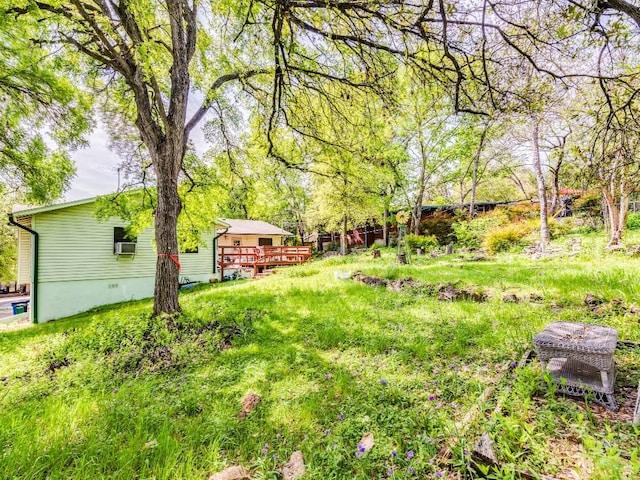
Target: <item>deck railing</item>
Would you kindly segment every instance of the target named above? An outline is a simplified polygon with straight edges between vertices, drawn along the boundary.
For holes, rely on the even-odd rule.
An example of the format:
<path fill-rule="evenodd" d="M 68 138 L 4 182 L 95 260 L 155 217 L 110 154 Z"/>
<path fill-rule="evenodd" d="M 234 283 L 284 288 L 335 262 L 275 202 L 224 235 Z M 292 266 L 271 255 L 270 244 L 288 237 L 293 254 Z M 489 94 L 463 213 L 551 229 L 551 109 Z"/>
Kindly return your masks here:
<path fill-rule="evenodd" d="M 267 267 L 293 265 L 303 263 L 307 261 L 311 258 L 311 247 L 303 246 L 258 246 L 244 247 L 240 246 L 230 247 L 219 247 L 218 264 L 222 278 L 224 278 L 224 269 L 238 269 L 244 267 L 249 267 L 254 269 L 254 276 L 259 273 Z"/>

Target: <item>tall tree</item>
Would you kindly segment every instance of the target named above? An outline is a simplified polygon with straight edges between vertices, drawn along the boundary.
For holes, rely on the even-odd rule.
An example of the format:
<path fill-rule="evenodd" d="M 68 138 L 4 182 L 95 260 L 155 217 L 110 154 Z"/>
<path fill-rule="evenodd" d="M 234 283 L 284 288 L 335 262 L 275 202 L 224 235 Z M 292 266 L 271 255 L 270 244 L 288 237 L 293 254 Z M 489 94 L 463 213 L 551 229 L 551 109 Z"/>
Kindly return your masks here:
<path fill-rule="evenodd" d="M 404 59 L 433 79 L 451 87 L 456 108 L 468 108 L 476 92 L 468 87 L 473 59 L 463 53 L 465 47 L 473 49 L 466 33 L 457 23 L 449 23 L 449 17 L 458 13 L 442 0 L 423 5 L 406 2 L 353 2 L 345 4 L 337 0 L 302 2 L 286 0 L 244 1 L 200 3 L 195 0 L 140 0 L 136 1 L 96 0 L 46 0 L 17 2 L 1 0 L 0 15 L 18 22 L 29 20 L 40 27 L 29 39 L 37 42 L 63 45 L 70 56 L 84 60 L 86 84 L 109 101 L 111 115 L 117 113 L 124 122 L 134 126 L 145 148 L 155 176 L 157 201 L 155 207 L 155 241 L 158 252 L 154 298 L 154 314 L 178 311 L 178 265 L 173 260 L 178 253 L 177 222 L 182 205 L 178 185 L 182 174 L 188 176 L 183 162 L 192 130 L 208 112 L 224 86 L 234 82 L 254 91 L 262 90 L 251 83 L 251 78 L 269 74 L 272 80 L 272 114 L 269 119 L 269 134 L 282 124 L 296 129 L 295 120 L 286 115 L 291 92 L 316 88 L 320 82 L 338 82 L 358 88 L 375 88 L 377 79 L 389 74 L 395 68 L 391 58 Z M 190 93 L 201 91 L 201 103 L 189 118 L 187 110 Z"/>
<path fill-rule="evenodd" d="M 39 28 L 34 21 L 12 22 L 10 16 L 0 16 L 0 123 L 0 188 L 4 188 L 4 194 L 19 193 L 22 200 L 31 203 L 47 203 L 59 197 L 68 187 L 75 170 L 68 154 L 70 150 L 83 143 L 82 135 L 90 128 L 90 105 L 87 97 L 74 84 L 73 79 L 77 73 L 72 66 L 61 63 L 47 46 L 31 42 L 29 38 Z"/>

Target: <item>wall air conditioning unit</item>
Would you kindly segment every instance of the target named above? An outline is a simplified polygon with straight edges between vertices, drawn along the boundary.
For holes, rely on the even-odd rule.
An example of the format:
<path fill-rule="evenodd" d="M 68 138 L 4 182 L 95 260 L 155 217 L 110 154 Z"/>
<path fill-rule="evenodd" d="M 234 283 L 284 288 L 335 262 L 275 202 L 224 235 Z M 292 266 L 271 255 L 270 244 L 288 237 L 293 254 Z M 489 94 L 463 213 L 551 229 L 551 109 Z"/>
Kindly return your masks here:
<path fill-rule="evenodd" d="M 135 255 L 137 251 L 137 243 L 133 242 L 116 242 L 115 245 L 115 249 L 114 254 L 119 255 Z"/>

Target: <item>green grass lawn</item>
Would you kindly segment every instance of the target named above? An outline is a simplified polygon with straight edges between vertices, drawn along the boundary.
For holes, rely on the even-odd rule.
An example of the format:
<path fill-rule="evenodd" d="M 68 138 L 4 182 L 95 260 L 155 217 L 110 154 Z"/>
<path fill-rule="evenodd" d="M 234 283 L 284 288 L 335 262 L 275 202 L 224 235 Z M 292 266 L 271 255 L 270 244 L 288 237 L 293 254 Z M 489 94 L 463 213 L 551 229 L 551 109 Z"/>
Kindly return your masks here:
<path fill-rule="evenodd" d="M 457 255 L 435 258 L 413 257 L 411 265 L 397 266 L 390 250 L 376 261 L 368 255 L 334 258 L 284 270 L 263 280 L 200 287 L 181 296 L 184 315 L 175 319 L 150 319 L 151 301 L 122 304 L 22 330 L 0 333 L 0 478 L 204 479 L 230 465 L 243 465 L 251 470 L 253 478 L 275 479 L 294 450 L 303 451 L 308 479 L 435 478 L 473 478 L 469 453 L 481 432 L 489 432 L 503 467 L 489 478 L 517 478 L 516 470 L 567 478 L 638 478 L 638 427 L 597 414 L 599 408 L 552 395 L 544 385 L 537 361 L 517 370 L 511 367 L 532 344 L 532 336 L 551 320 L 568 320 L 615 326 L 623 339 L 640 342 L 639 314 L 630 305 L 640 301 L 640 259 L 604 252 L 601 236 L 583 238 L 583 255 L 560 255 L 537 261 L 513 253 L 482 262 L 465 261 Z M 357 271 L 389 279 L 411 277 L 431 286 L 449 282 L 490 294 L 487 302 L 443 301 L 423 290 L 395 292 L 333 277 L 335 271 Z M 617 353 L 620 385 L 637 385 L 640 378 L 640 354 L 631 349 Z M 460 421 L 474 408 L 486 387 L 496 389 L 462 433 Z M 259 394 L 263 399 L 246 418 L 238 418 L 246 394 Z M 587 292 L 614 303 L 592 311 L 582 302 Z M 364 434 L 372 434 L 376 445 L 364 454 L 357 447 Z M 515 294 L 521 301 L 513 304 L 502 300 L 505 294 Z M 445 447 L 453 448 L 449 458 L 439 455 Z"/>

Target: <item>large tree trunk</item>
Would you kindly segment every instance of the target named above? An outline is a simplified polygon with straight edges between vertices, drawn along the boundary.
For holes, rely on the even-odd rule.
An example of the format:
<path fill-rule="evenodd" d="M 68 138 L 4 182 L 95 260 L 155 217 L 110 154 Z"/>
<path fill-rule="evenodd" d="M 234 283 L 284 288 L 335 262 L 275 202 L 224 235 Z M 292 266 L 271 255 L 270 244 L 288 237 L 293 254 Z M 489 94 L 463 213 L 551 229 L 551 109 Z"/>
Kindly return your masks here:
<path fill-rule="evenodd" d="M 623 245 L 622 239 L 626 226 L 628 210 L 628 197 L 626 193 L 622 192 L 618 201 L 609 192 L 604 189 L 603 194 L 606 205 L 610 227 L 610 239 L 608 245 L 609 248 L 618 247 Z"/>
<path fill-rule="evenodd" d="M 533 119 L 532 137 L 533 149 L 533 160 L 534 170 L 537 182 L 539 200 L 540 222 L 540 236 L 541 248 L 543 252 L 545 251 L 550 239 L 547 218 L 547 210 L 546 191 L 541 164 L 539 146 L 539 124 L 537 120 Z"/>
<path fill-rule="evenodd" d="M 157 180 L 157 195 L 158 201 L 155 214 L 155 237 L 157 252 L 157 263 L 156 268 L 153 311 L 155 316 L 165 312 L 169 314 L 180 311 L 178 298 L 179 278 L 179 250 L 177 236 L 177 229 L 178 217 L 181 210 L 181 202 L 178 190 L 178 173 L 181 162 L 183 148 L 179 145 L 172 145 L 163 152 L 155 165 Z"/>

